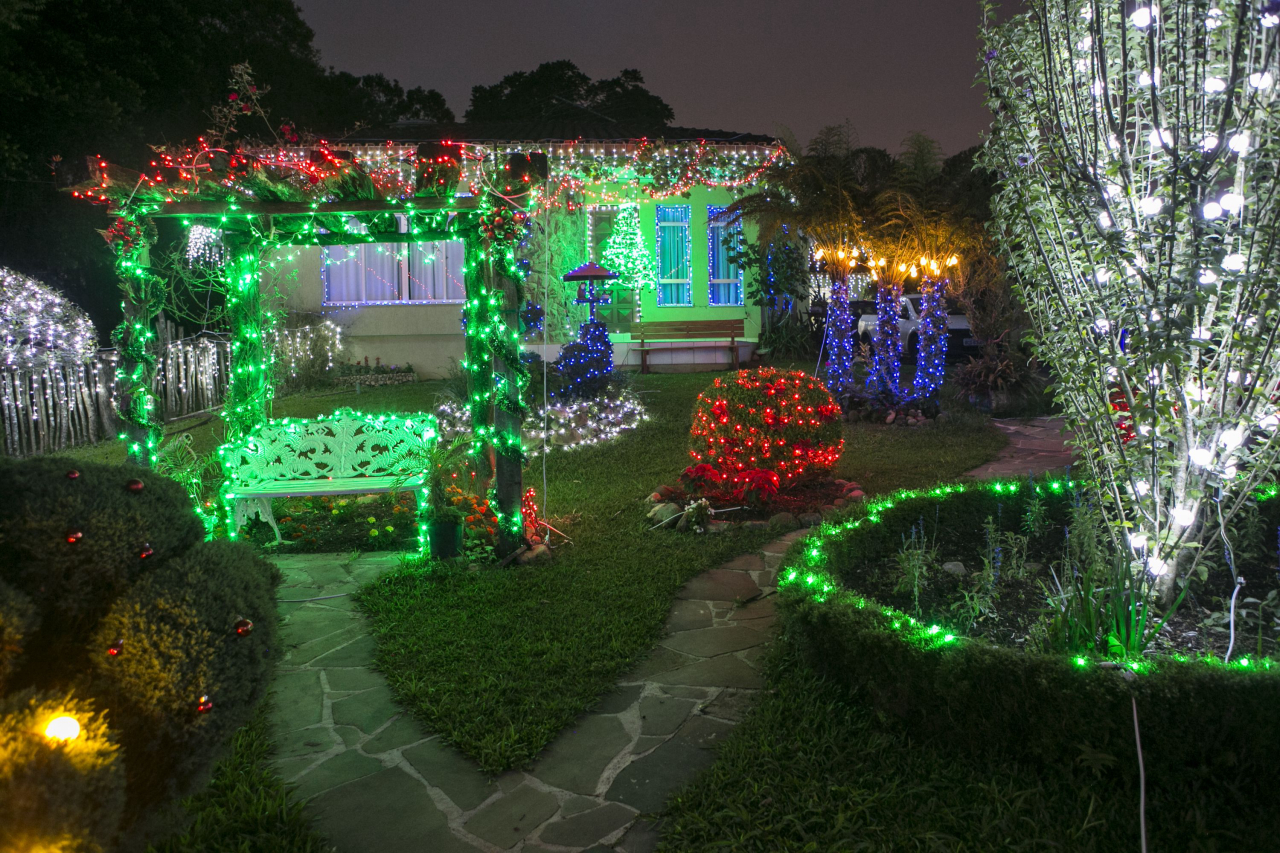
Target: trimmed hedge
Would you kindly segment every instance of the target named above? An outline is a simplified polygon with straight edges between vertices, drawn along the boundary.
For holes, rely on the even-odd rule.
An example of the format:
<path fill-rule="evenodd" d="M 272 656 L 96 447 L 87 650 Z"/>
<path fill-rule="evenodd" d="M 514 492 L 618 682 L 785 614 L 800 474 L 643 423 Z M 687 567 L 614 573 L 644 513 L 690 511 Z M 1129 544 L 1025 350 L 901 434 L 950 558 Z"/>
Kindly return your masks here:
<path fill-rule="evenodd" d="M 83 735 L 60 749 L 95 741 L 85 721 L 105 718 L 104 736 L 119 747 L 111 760 L 119 799 L 84 798 L 84 813 L 68 821 L 84 831 L 41 835 L 49 850 L 76 850 L 82 835 L 104 850 L 140 846 L 150 832 L 162 830 L 177 798 L 200 784 L 233 732 L 247 722 L 269 685 L 274 659 L 278 571 L 242 543 L 203 541 L 203 529 L 180 485 L 161 476 L 134 468 L 76 462 L 73 478 L 65 460 L 38 459 L 0 462 L 0 680 L 0 695 L 75 695 Z M 39 747 L 9 753 L 0 762 L 0 780 L 21 776 L 38 800 L 70 785 L 39 757 L 49 746 L 42 734 L 34 738 Z M 45 824 L 0 795 L 0 824 L 43 834 Z M 0 730 L 27 732 L 31 711 L 20 712 L 10 699 L 0 720 Z"/>
<path fill-rule="evenodd" d="M 1095 771 L 1100 795 L 1137 798 L 1138 775 L 1132 703 L 1137 702 L 1146 775 L 1148 828 L 1179 850 L 1189 836 L 1215 835 L 1232 839 L 1225 849 L 1266 849 L 1278 828 L 1271 801 L 1280 782 L 1280 727 L 1274 713 L 1280 705 L 1280 669 L 1269 669 L 1256 660 L 1251 667 L 1152 658 L 1139 663 L 1140 672 L 1007 648 L 935 634 L 849 591 L 807 595 L 802 582 L 783 587 L 783 624 L 803 659 L 824 677 L 843 686 L 851 700 L 873 708 L 908 735 L 969 757 L 1000 757 L 1051 772 L 1068 765 Z M 882 559 L 893 540 L 900 542 L 929 499 L 912 499 L 882 512 L 880 524 L 868 524 L 822 544 L 829 571 L 839 573 L 843 560 Z M 939 503 L 939 513 L 987 515 L 984 494 L 952 495 Z M 806 545 L 799 544 L 786 564 L 804 570 Z"/>

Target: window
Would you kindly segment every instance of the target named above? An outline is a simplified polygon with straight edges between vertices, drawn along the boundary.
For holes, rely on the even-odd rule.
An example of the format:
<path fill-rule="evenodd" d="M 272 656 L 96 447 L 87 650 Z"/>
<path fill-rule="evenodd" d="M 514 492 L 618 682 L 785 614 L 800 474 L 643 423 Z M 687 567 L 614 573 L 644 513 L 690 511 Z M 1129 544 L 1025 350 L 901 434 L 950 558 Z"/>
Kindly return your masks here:
<path fill-rule="evenodd" d="M 367 243 L 355 245 L 323 247 L 322 252 L 324 293 L 324 305 L 340 305 L 412 303 L 459 303 L 465 301 L 464 266 L 464 249 L 462 241 L 448 241 L 413 243 Z M 401 222 L 401 233 L 407 225 Z"/>
<path fill-rule="evenodd" d="M 732 259 L 732 253 L 739 248 L 742 227 L 737 223 L 730 224 L 720 218 L 727 208 L 708 205 L 708 224 L 707 229 L 709 268 L 709 304 L 713 306 L 740 306 L 744 304 L 741 270 Z"/>
<path fill-rule="evenodd" d="M 659 273 L 658 302 L 659 306 L 692 306 L 691 247 L 691 205 L 657 205 L 657 248 Z"/>

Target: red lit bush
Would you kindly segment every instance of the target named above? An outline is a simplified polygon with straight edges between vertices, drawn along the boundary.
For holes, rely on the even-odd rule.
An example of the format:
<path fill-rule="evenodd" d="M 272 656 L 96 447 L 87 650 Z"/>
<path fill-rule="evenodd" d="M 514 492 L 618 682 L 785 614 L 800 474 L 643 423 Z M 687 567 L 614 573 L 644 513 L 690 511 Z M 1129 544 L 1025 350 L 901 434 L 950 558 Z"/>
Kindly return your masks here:
<path fill-rule="evenodd" d="M 840 409 L 823 383 L 803 372 L 761 368 L 718 378 L 700 395 L 695 403 L 690 438 L 690 453 L 697 468 L 704 464 L 714 467 L 732 490 L 747 484 L 748 472 L 765 471 L 775 473 L 782 491 L 809 476 L 829 472 L 841 453 L 843 445 Z M 751 474 L 753 485 L 760 475 Z"/>

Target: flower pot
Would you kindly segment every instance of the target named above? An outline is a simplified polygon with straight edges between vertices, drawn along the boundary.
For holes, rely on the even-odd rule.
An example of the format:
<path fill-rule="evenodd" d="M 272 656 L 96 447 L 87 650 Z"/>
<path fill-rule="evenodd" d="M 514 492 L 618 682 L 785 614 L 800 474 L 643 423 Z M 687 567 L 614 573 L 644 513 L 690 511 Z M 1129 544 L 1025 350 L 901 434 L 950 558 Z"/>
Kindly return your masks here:
<path fill-rule="evenodd" d="M 434 559 L 451 559 L 460 555 L 462 546 L 462 525 L 459 519 L 450 518 L 428 521 L 427 531 L 430 554 Z"/>

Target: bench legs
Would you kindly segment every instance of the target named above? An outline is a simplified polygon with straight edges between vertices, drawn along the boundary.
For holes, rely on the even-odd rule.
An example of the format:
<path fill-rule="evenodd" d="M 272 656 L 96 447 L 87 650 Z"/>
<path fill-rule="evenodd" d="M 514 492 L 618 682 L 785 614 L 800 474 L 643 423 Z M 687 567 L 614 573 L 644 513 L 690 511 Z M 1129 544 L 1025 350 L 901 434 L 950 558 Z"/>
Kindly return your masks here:
<path fill-rule="evenodd" d="M 739 370 L 739 355 L 736 343 L 736 339 L 731 339 L 732 360 L 734 371 Z"/>
<path fill-rule="evenodd" d="M 237 531 L 254 516 L 260 517 L 267 522 L 275 533 L 276 543 L 279 544 L 283 542 L 277 523 L 274 517 L 271 505 L 271 499 L 267 497 L 255 497 L 251 498 L 234 498 L 234 509 L 230 523 L 234 525 Z"/>
<path fill-rule="evenodd" d="M 641 374 L 645 374 L 649 373 L 648 360 L 648 350 L 644 348 L 644 342 L 642 339 L 640 352 L 641 362 Z"/>

